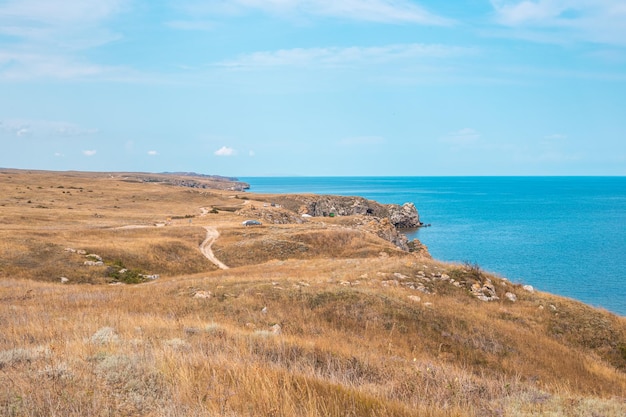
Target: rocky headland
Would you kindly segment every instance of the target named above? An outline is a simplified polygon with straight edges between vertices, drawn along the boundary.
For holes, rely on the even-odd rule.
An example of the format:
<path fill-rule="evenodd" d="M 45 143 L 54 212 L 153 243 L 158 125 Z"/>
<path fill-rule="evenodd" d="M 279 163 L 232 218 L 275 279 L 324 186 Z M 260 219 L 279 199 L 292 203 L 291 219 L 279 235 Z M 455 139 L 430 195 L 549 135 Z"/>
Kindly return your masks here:
<path fill-rule="evenodd" d="M 268 202 L 262 206 L 254 205 L 246 205 L 237 212 L 241 216 L 258 218 L 268 223 L 277 224 L 302 223 L 311 218 L 325 217 L 329 219 L 345 217 L 350 219 L 342 223 L 346 226 L 370 232 L 392 243 L 404 251 L 414 251 L 427 253 L 426 247 L 416 240 L 410 242 L 401 229 L 416 228 L 422 226 L 418 211 L 413 203 L 395 204 L 382 204 L 375 201 L 355 196 L 318 195 L 310 194 L 296 194 L 292 195 L 277 195 L 266 198 L 259 198 Z"/>

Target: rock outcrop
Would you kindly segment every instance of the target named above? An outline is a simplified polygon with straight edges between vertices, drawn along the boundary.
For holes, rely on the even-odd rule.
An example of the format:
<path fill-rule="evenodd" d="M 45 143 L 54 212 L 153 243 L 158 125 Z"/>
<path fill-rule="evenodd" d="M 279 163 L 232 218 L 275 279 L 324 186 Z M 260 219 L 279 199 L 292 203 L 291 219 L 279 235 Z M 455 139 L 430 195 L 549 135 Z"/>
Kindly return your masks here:
<path fill-rule="evenodd" d="M 415 228 L 421 226 L 422 224 L 419 219 L 418 211 L 413 203 L 406 203 L 401 206 L 394 204 L 387 205 L 388 217 L 393 225 L 400 228 Z"/>
<path fill-rule="evenodd" d="M 413 203 L 406 203 L 402 205 L 394 204 L 383 204 L 361 197 L 351 196 L 317 195 L 306 194 L 304 195 L 283 195 L 274 197 L 272 202 L 276 202 L 285 208 L 303 214 L 307 214 L 314 217 L 341 216 L 350 216 L 359 215 L 370 216 L 378 218 L 387 218 L 395 228 L 414 228 L 423 225 L 420 221 L 418 211 Z"/>
<path fill-rule="evenodd" d="M 258 199 L 266 202 L 263 207 L 248 205 L 237 211 L 239 215 L 262 220 L 272 224 L 301 223 L 308 217 L 339 217 L 350 216 L 354 218 L 352 227 L 369 231 L 386 240 L 403 250 L 417 253 L 430 257 L 425 246 L 416 240 L 410 243 L 406 236 L 398 229 L 409 228 L 414 228 L 422 226 L 417 209 L 413 203 L 397 204 L 382 204 L 375 201 L 355 196 L 318 195 L 310 194 L 296 194 L 294 195 L 276 195 Z"/>

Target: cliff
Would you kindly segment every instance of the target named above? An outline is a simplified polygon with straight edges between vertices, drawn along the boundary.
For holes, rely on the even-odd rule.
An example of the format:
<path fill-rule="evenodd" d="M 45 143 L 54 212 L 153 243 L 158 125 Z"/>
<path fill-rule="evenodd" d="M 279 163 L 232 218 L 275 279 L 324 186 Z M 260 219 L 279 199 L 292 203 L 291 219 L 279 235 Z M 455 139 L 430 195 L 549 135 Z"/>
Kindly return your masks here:
<path fill-rule="evenodd" d="M 404 251 L 419 251 L 427 255 L 427 249 L 418 241 L 409 242 L 408 238 L 398 229 L 409 228 L 415 228 L 421 226 L 418 211 L 413 203 L 397 204 L 383 204 L 360 197 L 352 196 L 318 195 L 304 194 L 302 195 L 276 195 L 266 200 L 270 203 L 263 207 L 246 206 L 237 213 L 243 216 L 259 218 L 267 222 L 275 224 L 302 223 L 303 216 L 320 217 L 352 217 L 349 226 L 358 229 L 368 231 L 392 243 Z"/>
<path fill-rule="evenodd" d="M 289 210 L 315 217 L 342 216 L 349 216 L 360 215 L 381 218 L 387 218 L 396 228 L 414 228 L 422 226 L 418 211 L 413 203 L 406 203 L 402 205 L 394 204 L 382 204 L 375 201 L 355 196 L 316 195 L 310 194 L 295 194 L 274 196 L 264 199 L 269 202 L 275 203 Z"/>

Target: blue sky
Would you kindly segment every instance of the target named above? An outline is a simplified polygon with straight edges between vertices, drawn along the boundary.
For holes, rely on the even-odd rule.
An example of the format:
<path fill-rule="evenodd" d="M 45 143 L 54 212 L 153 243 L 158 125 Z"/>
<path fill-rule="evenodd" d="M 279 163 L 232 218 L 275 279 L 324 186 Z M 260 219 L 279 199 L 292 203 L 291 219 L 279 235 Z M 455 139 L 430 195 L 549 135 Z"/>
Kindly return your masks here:
<path fill-rule="evenodd" d="M 213 0 L 0 0 L 0 166 L 14 168 L 107 171 L 184 171 L 239 176 L 318 175 L 626 175 L 626 3 L 622 0 L 461 0 L 452 2 L 396 0 Z"/>

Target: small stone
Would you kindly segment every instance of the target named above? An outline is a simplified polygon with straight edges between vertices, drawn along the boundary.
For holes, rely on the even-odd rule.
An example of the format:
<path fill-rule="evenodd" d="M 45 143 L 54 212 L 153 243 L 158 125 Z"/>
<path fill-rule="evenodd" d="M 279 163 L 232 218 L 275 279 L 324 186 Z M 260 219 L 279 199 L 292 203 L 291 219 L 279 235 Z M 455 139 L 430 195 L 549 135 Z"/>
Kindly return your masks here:
<path fill-rule="evenodd" d="M 421 285 L 419 285 L 416 289 L 416 290 L 426 294 L 430 294 L 430 292 L 425 286 Z"/>
<path fill-rule="evenodd" d="M 69 282 L 69 279 L 66 277 L 61 277 L 60 279 L 61 283 L 65 283 Z"/>
<path fill-rule="evenodd" d="M 271 332 L 276 335 L 278 335 L 282 333 L 282 329 L 280 325 L 278 324 L 274 324 L 274 325 L 270 327 Z"/>
<path fill-rule="evenodd" d="M 445 274 L 441 274 L 441 278 L 445 280 L 451 279 L 450 278 L 450 276 L 444 273 Z"/>
<path fill-rule="evenodd" d="M 193 296 L 193 298 L 206 299 L 208 299 L 212 297 L 212 293 L 209 291 L 199 290 L 201 291 L 197 291 Z"/>
<path fill-rule="evenodd" d="M 512 302 L 516 302 L 517 301 L 517 297 L 516 294 L 510 292 L 506 292 L 505 294 L 505 298 Z"/>
<path fill-rule="evenodd" d="M 420 302 L 421 301 L 421 297 L 414 295 L 409 295 L 408 298 L 412 301 L 416 302 Z"/>
<path fill-rule="evenodd" d="M 551 304 L 551 305 L 548 306 L 550 307 L 552 311 L 556 311 L 557 310 L 556 306 L 555 306 Z"/>
<path fill-rule="evenodd" d="M 397 272 L 393 274 L 394 276 L 395 277 L 400 280 L 405 280 L 409 278 L 409 277 L 403 274 Z"/>
<path fill-rule="evenodd" d="M 268 309 L 266 308 L 268 307 L 263 307 L 263 309 L 261 311 L 262 314 L 267 314 Z"/>
<path fill-rule="evenodd" d="M 339 284 L 343 286 L 349 286 L 351 285 L 349 281 L 341 281 Z"/>
<path fill-rule="evenodd" d="M 522 288 L 526 291 L 532 293 L 534 293 L 534 289 L 533 286 L 529 285 L 524 285 Z"/>

